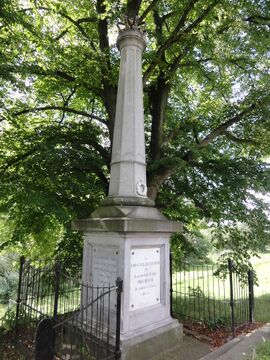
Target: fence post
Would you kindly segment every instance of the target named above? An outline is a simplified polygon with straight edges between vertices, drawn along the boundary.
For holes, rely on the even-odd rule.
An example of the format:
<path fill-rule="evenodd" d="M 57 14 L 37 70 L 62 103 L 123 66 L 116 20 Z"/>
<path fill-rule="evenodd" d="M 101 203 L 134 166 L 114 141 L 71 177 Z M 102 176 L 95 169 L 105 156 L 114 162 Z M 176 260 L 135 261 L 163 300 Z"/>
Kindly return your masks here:
<path fill-rule="evenodd" d="M 254 323 L 255 319 L 254 318 L 254 274 L 252 269 L 249 269 L 248 272 L 248 282 L 249 300 L 249 321 L 250 323 Z"/>
<path fill-rule="evenodd" d="M 173 289 L 172 272 L 172 253 L 170 250 L 170 314 L 172 318 L 173 316 Z"/>
<path fill-rule="evenodd" d="M 119 276 L 116 281 L 117 291 L 117 304 L 116 323 L 116 330 L 115 349 L 115 359 L 119 359 L 121 358 L 120 343 L 120 337 L 121 317 L 121 294 L 123 290 L 123 281 Z"/>
<path fill-rule="evenodd" d="M 60 284 L 61 268 L 61 264 L 57 261 L 56 260 L 55 267 L 55 289 L 54 304 L 53 317 L 54 321 L 56 320 L 58 313 L 58 308 L 59 294 Z"/>
<path fill-rule="evenodd" d="M 15 339 L 17 338 L 18 332 L 18 325 L 20 308 L 21 298 L 22 279 L 23 273 L 23 269 L 25 261 L 25 257 L 21 255 L 20 260 L 19 274 L 18 289 L 16 305 L 16 309 L 15 326 Z"/>
<path fill-rule="evenodd" d="M 234 305 L 234 301 L 233 284 L 233 264 L 231 259 L 228 259 L 229 280 L 230 282 L 230 298 L 231 316 L 231 323 L 232 333 L 233 339 L 235 336 L 235 320 Z"/>

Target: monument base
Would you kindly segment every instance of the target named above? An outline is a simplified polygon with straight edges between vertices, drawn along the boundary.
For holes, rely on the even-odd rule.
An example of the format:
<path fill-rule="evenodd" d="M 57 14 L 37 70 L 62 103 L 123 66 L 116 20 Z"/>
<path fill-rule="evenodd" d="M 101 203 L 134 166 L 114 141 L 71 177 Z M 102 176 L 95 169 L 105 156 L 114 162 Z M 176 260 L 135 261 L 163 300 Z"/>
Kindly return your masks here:
<path fill-rule="evenodd" d="M 123 279 L 123 287 L 121 313 L 121 359 L 126 360 L 140 359 L 146 360 L 175 346 L 181 342 L 182 336 L 182 327 L 177 320 L 170 318 L 170 237 L 172 233 L 181 230 L 181 224 L 167 220 L 155 207 L 110 205 L 101 207 L 92 213 L 89 219 L 73 221 L 73 228 L 83 231 L 85 239 L 83 261 L 83 282 L 99 286 L 114 285 L 117 277 Z M 110 324 L 112 328 L 115 321 L 115 304 L 112 297 Z"/>
<path fill-rule="evenodd" d="M 183 326 L 176 320 L 171 320 L 169 323 L 160 325 L 156 322 L 153 329 L 146 328 L 142 334 L 138 335 L 133 334 L 132 338 L 121 341 L 121 359 L 124 360 L 139 360 L 137 359 L 146 360 L 151 360 L 151 358 L 159 354 L 162 355 L 166 351 L 181 343 L 183 335 Z"/>

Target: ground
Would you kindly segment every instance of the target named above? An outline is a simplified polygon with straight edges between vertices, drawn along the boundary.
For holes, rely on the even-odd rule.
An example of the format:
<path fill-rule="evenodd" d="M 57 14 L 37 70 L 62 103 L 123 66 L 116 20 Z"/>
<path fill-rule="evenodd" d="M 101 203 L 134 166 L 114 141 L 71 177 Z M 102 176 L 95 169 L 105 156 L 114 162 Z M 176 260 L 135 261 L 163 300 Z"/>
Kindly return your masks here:
<path fill-rule="evenodd" d="M 221 346 L 232 339 L 232 333 L 231 329 L 227 328 L 221 327 L 214 329 L 210 329 L 206 326 L 202 324 L 195 323 L 189 322 L 184 322 L 184 328 L 186 333 L 191 335 L 198 339 L 198 340 L 208 342 L 211 346 L 211 350 L 214 350 Z M 236 336 L 238 336 L 249 333 L 258 328 L 264 325 L 264 323 L 256 323 L 252 324 L 247 324 L 240 327 L 236 329 Z"/>
<path fill-rule="evenodd" d="M 213 330 L 206 327 L 205 325 L 188 322 L 185 322 L 184 325 L 185 333 L 193 337 L 201 342 L 205 342 L 210 345 L 211 350 L 214 350 L 221 346 L 232 339 L 231 333 L 231 329 L 225 329 L 221 327 Z M 29 354 L 34 352 L 34 342 L 28 339 L 32 337 L 31 335 L 29 338 L 29 334 L 26 336 L 20 335 L 19 340 L 15 346 L 10 332 L 2 336 L 0 344 L 0 352 L 3 356 L 3 360 L 22 360 L 26 358 L 30 359 L 29 358 Z M 248 324 L 237 329 L 236 334 L 237 336 L 248 333 L 264 325 L 263 323 L 257 323 L 253 324 Z M 20 354 L 24 353 L 24 356 Z"/>
<path fill-rule="evenodd" d="M 1 339 L 0 340 L 0 353 L 1 353 L 3 357 L 2 360 L 23 360 L 24 358 L 17 350 L 13 342 L 11 334 L 9 332 L 8 334 L 2 335 L 0 335 Z"/>

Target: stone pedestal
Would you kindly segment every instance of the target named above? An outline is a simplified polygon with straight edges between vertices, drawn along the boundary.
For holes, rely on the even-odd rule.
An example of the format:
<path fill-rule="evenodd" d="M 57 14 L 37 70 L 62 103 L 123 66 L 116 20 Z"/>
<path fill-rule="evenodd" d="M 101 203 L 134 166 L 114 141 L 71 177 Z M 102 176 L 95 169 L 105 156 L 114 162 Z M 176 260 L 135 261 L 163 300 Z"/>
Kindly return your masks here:
<path fill-rule="evenodd" d="M 101 286 L 115 283 L 115 279 L 119 276 L 123 279 L 123 285 L 121 317 L 121 346 L 122 360 L 149 359 L 153 356 L 180 343 L 182 334 L 182 328 L 178 322 L 170 317 L 170 300 L 169 239 L 171 234 L 180 230 L 180 223 L 169 221 L 155 208 L 142 206 L 105 206 L 96 210 L 89 219 L 77 220 L 73 223 L 73 228 L 83 231 L 85 237 L 83 263 L 83 282 Z"/>

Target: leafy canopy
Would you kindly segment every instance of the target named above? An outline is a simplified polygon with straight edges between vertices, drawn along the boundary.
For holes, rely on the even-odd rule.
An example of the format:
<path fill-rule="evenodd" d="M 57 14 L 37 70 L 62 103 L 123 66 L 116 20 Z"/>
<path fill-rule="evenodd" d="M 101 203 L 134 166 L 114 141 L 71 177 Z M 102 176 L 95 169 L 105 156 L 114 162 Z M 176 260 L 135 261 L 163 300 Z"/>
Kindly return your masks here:
<path fill-rule="evenodd" d="M 118 23 L 126 14 L 130 17 L 138 16 L 140 21 L 145 23 L 147 35 L 147 47 L 143 57 L 143 74 L 147 155 L 148 194 L 170 218 L 184 221 L 186 232 L 196 232 L 206 221 L 218 224 L 217 246 L 247 253 L 242 245 L 249 236 L 248 251 L 257 249 L 268 237 L 267 205 L 262 195 L 269 193 L 269 147 L 270 133 L 269 110 L 269 2 L 249 0 L 151 0 L 108 1 L 104 0 L 9 0 L 0 4 L 0 91 L 1 95 L 0 124 L 0 211 L 9 230 L 0 239 L 2 248 L 16 244 L 25 252 L 30 244 L 37 254 L 51 253 L 57 248 L 67 253 L 80 254 L 80 241 L 75 241 L 69 226 L 71 219 L 87 217 L 107 193 L 109 176 L 110 152 L 116 102 L 119 53 L 115 45 Z M 245 223 L 247 227 L 245 240 L 235 237 L 235 224 Z"/>

